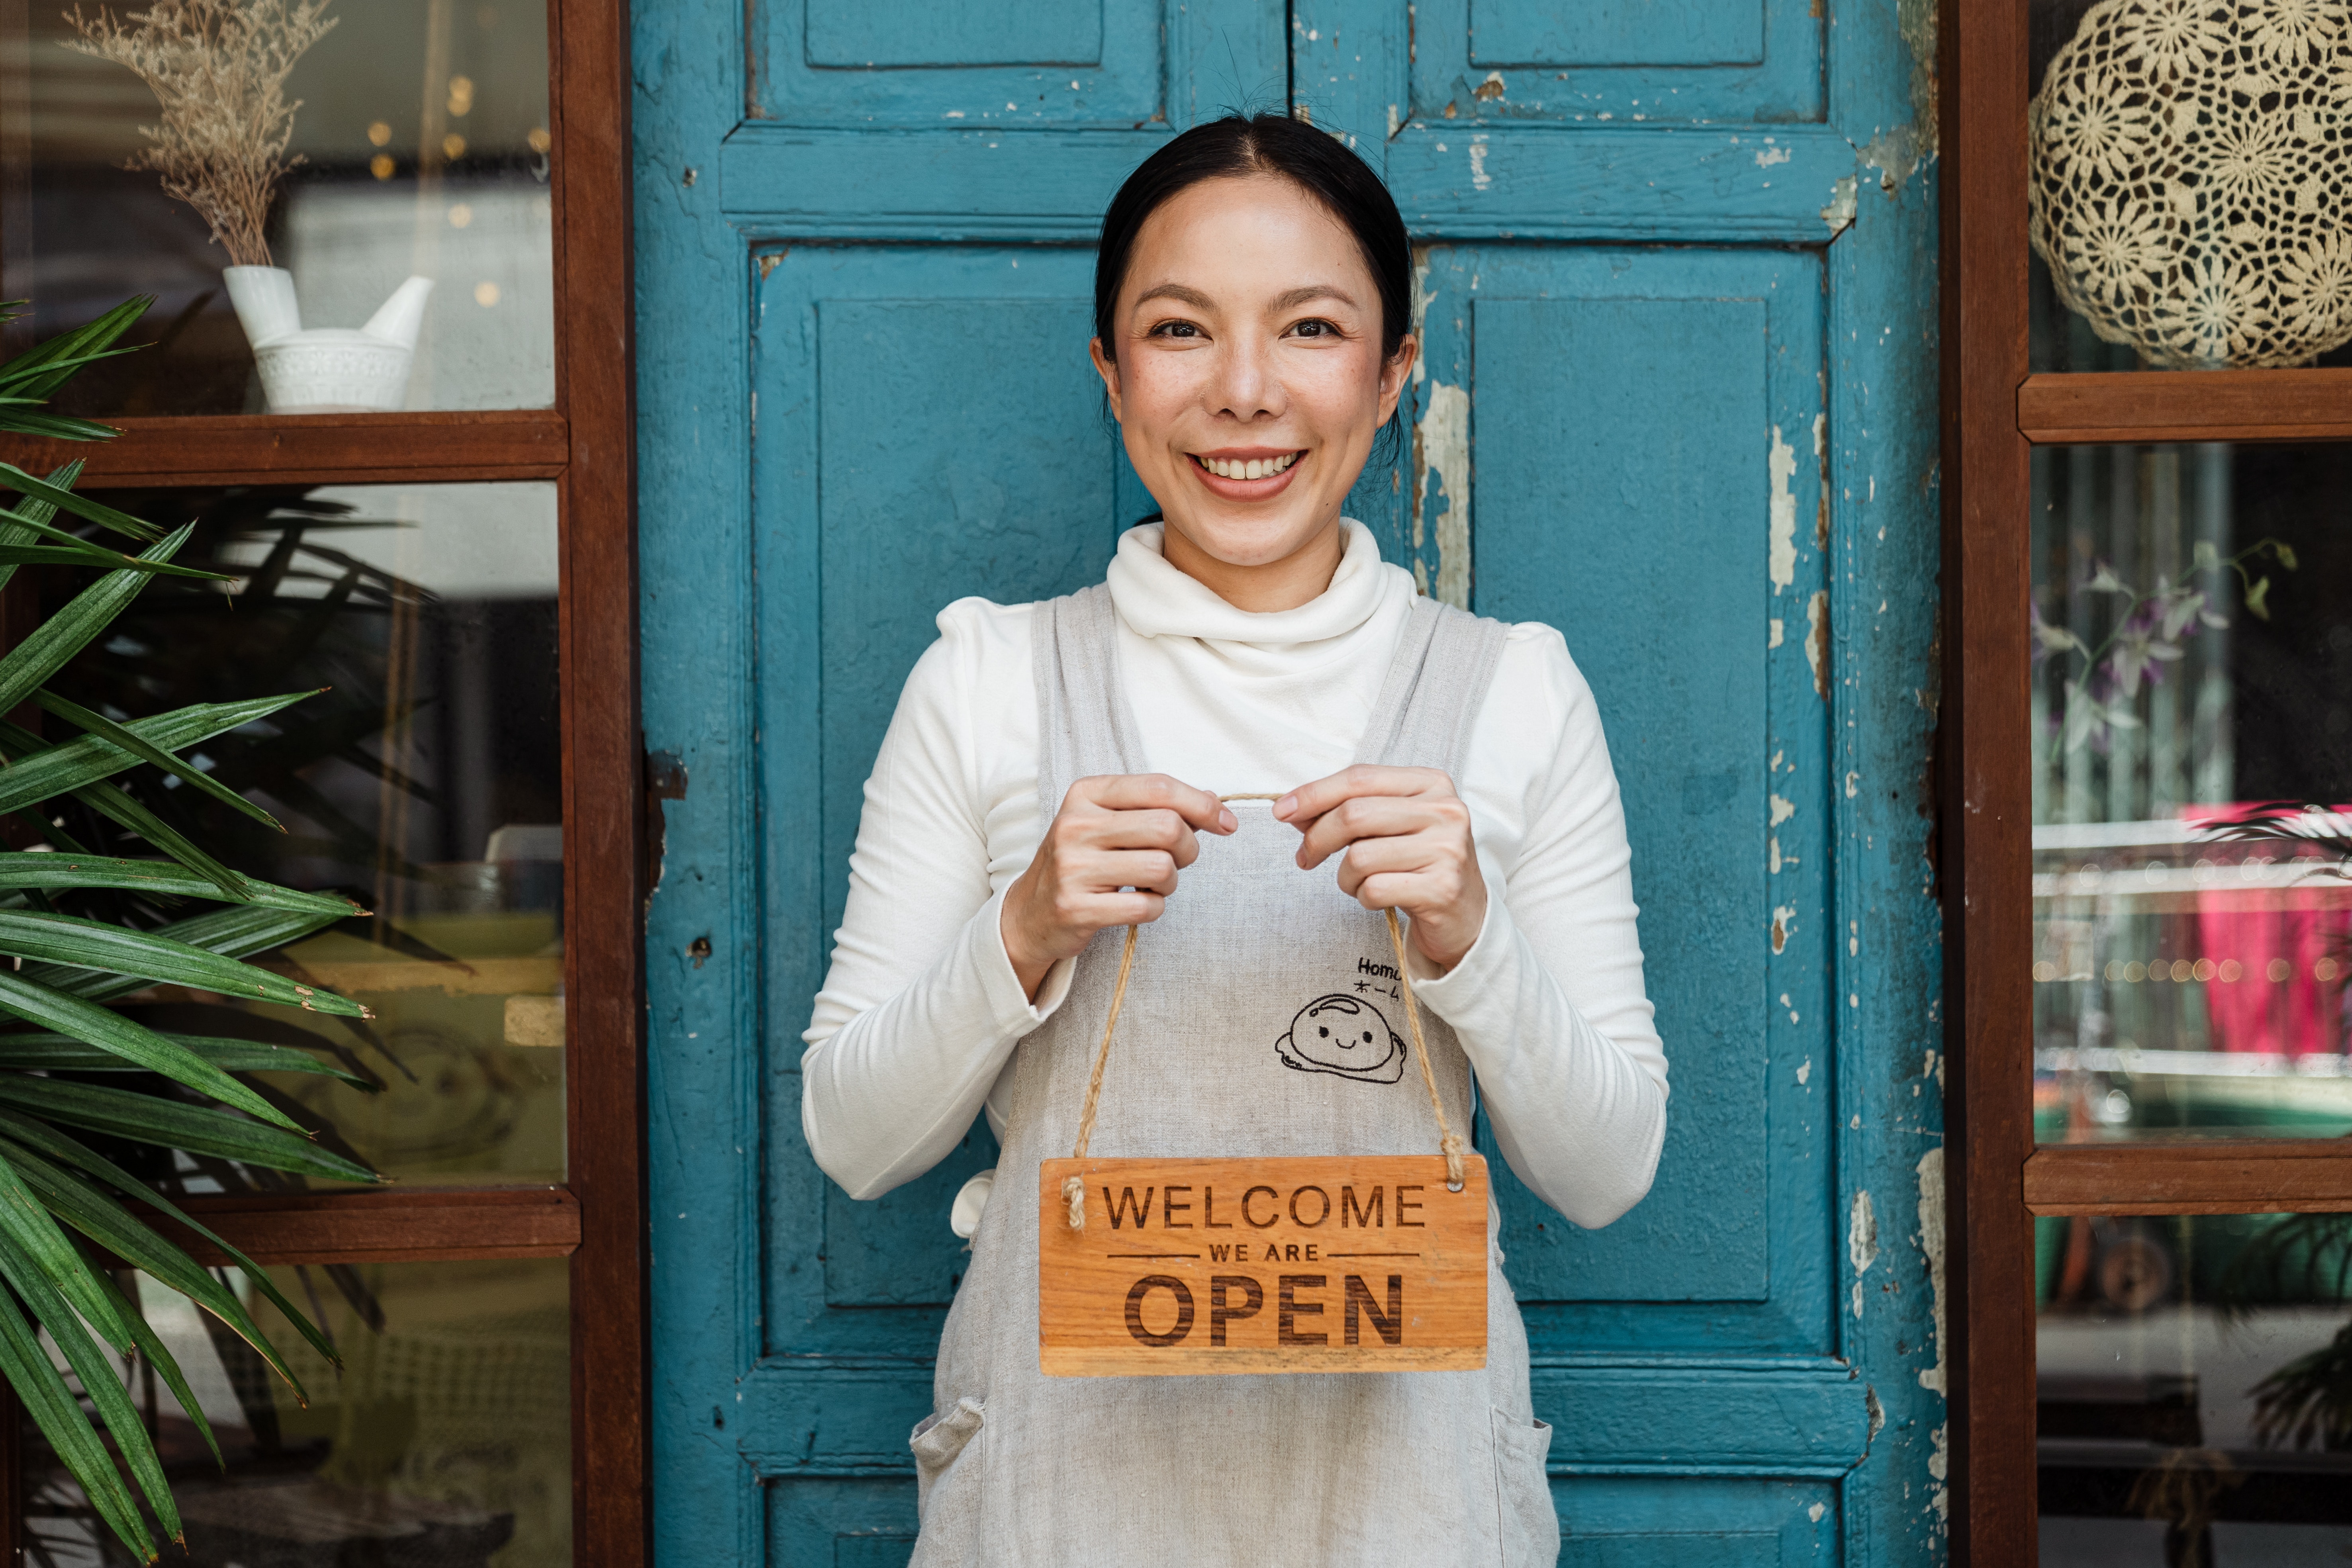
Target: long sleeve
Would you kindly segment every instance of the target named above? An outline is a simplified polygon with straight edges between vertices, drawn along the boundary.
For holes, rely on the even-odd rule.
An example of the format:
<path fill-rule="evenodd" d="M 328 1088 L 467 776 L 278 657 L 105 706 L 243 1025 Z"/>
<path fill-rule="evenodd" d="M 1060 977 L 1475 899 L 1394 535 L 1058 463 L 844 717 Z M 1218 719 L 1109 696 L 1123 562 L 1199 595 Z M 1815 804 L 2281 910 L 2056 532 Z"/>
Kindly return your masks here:
<path fill-rule="evenodd" d="M 1032 1005 L 1013 973 L 998 926 L 1003 892 L 1028 866 L 1040 837 L 1029 608 L 962 599 L 940 614 L 940 637 L 911 672 L 866 788 L 843 926 L 803 1042 L 802 1122 L 814 1159 L 854 1197 L 877 1197 L 945 1157 L 1000 1087 L 1016 1045 L 1061 1005 L 1073 965 L 1055 965 Z M 1479 941 L 1449 975 L 1415 974 L 1419 994 L 1461 1037 L 1506 1159 L 1537 1194 L 1579 1225 L 1606 1225 L 1647 1192 L 1663 1141 L 1666 1065 L 1645 995 L 1622 812 L 1595 703 L 1557 631 L 1534 624 L 1512 627 L 1457 784 L 1470 807 L 1491 903 Z M 1110 577 L 1121 616 L 1121 674 L 1137 703 L 1149 765 L 1210 788 L 1279 788 L 1328 773 L 1352 755 L 1415 592 L 1411 576 L 1381 562 L 1368 533 L 1352 523 L 1349 556 L 1323 600 L 1297 610 L 1248 616 L 1163 564 L 1152 526 L 1129 531 Z"/>
<path fill-rule="evenodd" d="M 845 916 L 824 990 L 818 995 L 802 1060 L 803 1131 L 815 1163 L 855 1198 L 875 1197 L 920 1174 L 950 1152 L 968 1129 L 1020 1038 L 1038 1026 L 1066 994 L 1071 965 L 1055 965 L 1033 1006 L 1013 972 L 998 926 L 1003 888 L 1024 868 L 1037 837 L 1033 763 L 1027 788 L 991 772 L 998 758 L 1034 752 L 1033 707 L 992 701 L 985 745 L 974 717 L 974 695 L 1027 677 L 1027 612 L 965 599 L 940 615 L 940 637 L 910 674 L 866 784 Z M 1028 711 L 1031 735 L 1007 734 Z M 992 857 L 991 844 L 1029 847 Z"/>
<path fill-rule="evenodd" d="M 1664 1138 L 1667 1067 L 1644 988 L 1622 809 L 1593 698 L 1557 632 L 1534 625 L 1517 626 L 1475 729 L 1462 783 L 1490 893 L 1489 913 L 1473 949 L 1443 978 L 1415 968 L 1416 994 L 1454 1027 L 1475 1071 L 1481 1100 L 1508 1164 L 1537 1194 L 1579 1226 L 1603 1226 L 1627 1211 L 1648 1191 Z"/>

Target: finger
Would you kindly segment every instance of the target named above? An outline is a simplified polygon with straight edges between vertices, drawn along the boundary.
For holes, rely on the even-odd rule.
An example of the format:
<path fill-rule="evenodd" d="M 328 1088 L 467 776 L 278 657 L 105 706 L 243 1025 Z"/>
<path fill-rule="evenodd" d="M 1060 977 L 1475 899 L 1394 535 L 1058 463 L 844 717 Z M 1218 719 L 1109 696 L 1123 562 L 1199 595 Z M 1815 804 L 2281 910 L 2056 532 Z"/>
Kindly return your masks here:
<path fill-rule="evenodd" d="M 1349 798 L 1364 795 L 1408 795 L 1454 792 L 1451 779 L 1440 770 L 1356 764 L 1299 787 L 1275 803 L 1273 814 L 1277 819 L 1295 823 L 1318 816 Z"/>
<path fill-rule="evenodd" d="M 1176 885 L 1178 868 L 1172 856 L 1162 850 L 1114 850 L 1091 853 L 1071 868 L 1081 885 L 1089 892 L 1105 894 L 1125 888 L 1150 890 L 1163 895 L 1172 892 Z"/>
<path fill-rule="evenodd" d="M 1392 909 L 1404 910 L 1428 907 L 1430 902 L 1420 878 L 1407 873 L 1385 872 L 1364 878 L 1350 894 L 1364 908 L 1376 911 Z"/>
<path fill-rule="evenodd" d="M 1198 830 L 1229 833 L 1237 828 L 1237 822 L 1215 795 L 1161 773 L 1101 776 L 1079 781 L 1071 791 L 1097 808 L 1110 811 L 1171 810 Z"/>
<path fill-rule="evenodd" d="M 1430 831 L 1443 826 L 1444 819 L 1435 802 L 1426 797 L 1360 796 L 1347 800 L 1307 824 L 1297 859 L 1300 867 L 1311 868 L 1331 855 L 1355 843 Z"/>
<path fill-rule="evenodd" d="M 1157 921 L 1164 911 L 1166 900 L 1161 893 L 1140 889 L 1099 895 L 1088 902 L 1085 923 L 1097 930 L 1119 926 L 1148 923 Z"/>
<path fill-rule="evenodd" d="M 1070 817 L 1066 830 L 1079 846 L 1097 850 L 1160 849 L 1174 856 L 1179 866 L 1190 865 L 1198 856 L 1197 839 L 1191 826 L 1172 809 L 1098 810 Z"/>
<path fill-rule="evenodd" d="M 1460 880 L 1447 875 L 1449 868 L 1443 844 L 1429 836 L 1414 836 L 1360 840 L 1348 846 L 1337 869 L 1339 888 L 1352 897 L 1365 879 L 1378 875 L 1403 874 L 1427 879 L 1433 883 Z"/>

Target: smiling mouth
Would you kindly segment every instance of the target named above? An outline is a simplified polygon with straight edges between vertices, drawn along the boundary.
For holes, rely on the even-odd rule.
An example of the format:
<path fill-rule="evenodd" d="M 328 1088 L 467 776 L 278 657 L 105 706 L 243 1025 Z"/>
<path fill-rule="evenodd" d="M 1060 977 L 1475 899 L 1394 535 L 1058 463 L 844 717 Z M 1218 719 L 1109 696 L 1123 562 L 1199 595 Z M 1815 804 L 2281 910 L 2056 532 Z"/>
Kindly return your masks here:
<path fill-rule="evenodd" d="M 1231 480 L 1255 480 L 1276 477 L 1287 471 L 1304 453 L 1295 451 L 1265 458 L 1234 459 L 1213 458 L 1191 453 L 1192 460 L 1213 476 Z"/>

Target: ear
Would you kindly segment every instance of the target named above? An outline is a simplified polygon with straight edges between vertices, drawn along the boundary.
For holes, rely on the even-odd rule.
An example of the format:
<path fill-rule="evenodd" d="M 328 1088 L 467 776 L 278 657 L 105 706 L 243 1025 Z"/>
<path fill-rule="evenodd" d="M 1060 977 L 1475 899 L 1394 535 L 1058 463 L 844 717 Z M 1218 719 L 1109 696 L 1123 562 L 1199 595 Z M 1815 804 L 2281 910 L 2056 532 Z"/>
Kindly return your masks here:
<path fill-rule="evenodd" d="M 1089 355 L 1094 366 L 1104 382 L 1107 395 L 1114 419 L 1122 421 L 1119 375 L 1117 364 L 1104 352 L 1099 337 L 1089 341 Z"/>
<path fill-rule="evenodd" d="M 1409 333 L 1402 337 L 1396 353 L 1382 366 L 1380 389 L 1379 424 L 1385 425 L 1394 414 L 1406 379 L 1416 361 L 1419 346 L 1417 337 Z"/>

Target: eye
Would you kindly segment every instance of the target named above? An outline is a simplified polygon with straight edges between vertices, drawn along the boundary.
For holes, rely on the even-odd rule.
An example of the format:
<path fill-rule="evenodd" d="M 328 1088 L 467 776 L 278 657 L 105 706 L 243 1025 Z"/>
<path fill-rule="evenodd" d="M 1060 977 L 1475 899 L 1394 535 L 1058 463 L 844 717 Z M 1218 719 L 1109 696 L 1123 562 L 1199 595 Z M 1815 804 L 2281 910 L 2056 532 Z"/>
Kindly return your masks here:
<path fill-rule="evenodd" d="M 1310 319 L 1295 324 L 1290 331 L 1293 334 L 1300 337 L 1316 339 L 1338 337 L 1340 333 L 1336 324 L 1323 319 Z"/>
<path fill-rule="evenodd" d="M 1150 337 L 1188 339 L 1197 339 L 1202 335 L 1197 324 L 1187 321 L 1177 320 L 1156 323 L 1146 335 Z"/>
<path fill-rule="evenodd" d="M 1328 1026 L 1318 1026 L 1318 1037 L 1328 1038 L 1330 1032 Z"/>
<path fill-rule="evenodd" d="M 1364 1042 L 1368 1044 L 1371 1043 L 1373 1039 L 1373 1035 L 1369 1031 L 1365 1031 L 1362 1037 Z"/>

